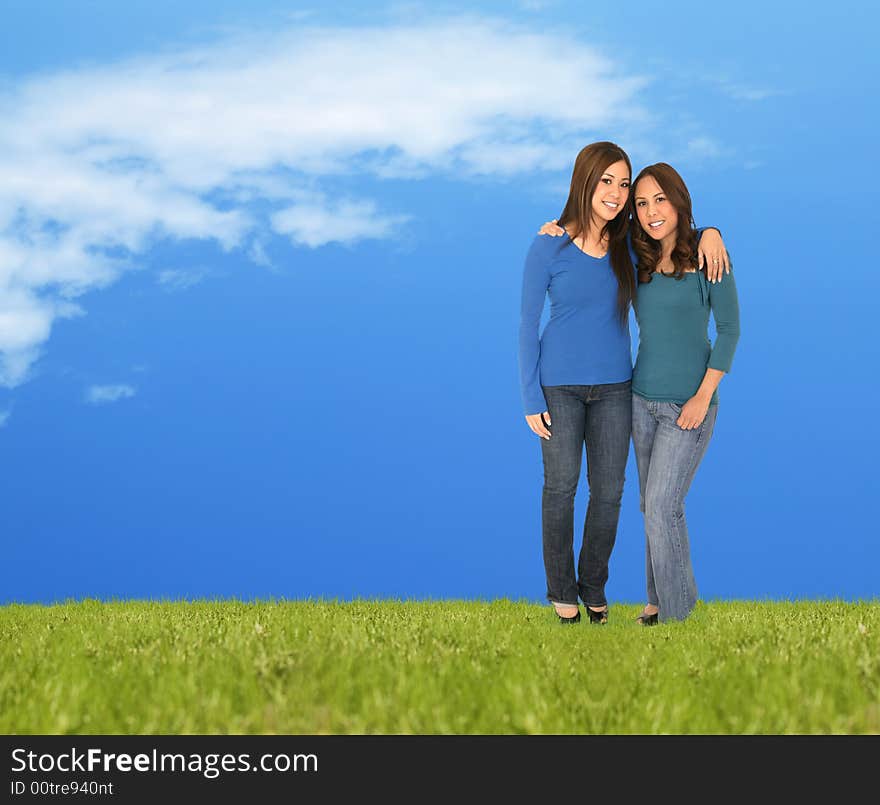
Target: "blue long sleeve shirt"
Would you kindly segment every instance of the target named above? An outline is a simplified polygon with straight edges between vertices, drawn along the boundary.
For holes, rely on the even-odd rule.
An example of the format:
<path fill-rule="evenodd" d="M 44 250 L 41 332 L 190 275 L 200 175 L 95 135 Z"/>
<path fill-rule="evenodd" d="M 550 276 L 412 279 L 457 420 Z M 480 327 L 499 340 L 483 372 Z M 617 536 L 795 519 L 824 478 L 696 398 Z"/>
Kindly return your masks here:
<path fill-rule="evenodd" d="M 541 385 L 589 385 L 622 382 L 632 378 L 631 344 L 628 320 L 621 324 L 617 310 L 617 279 L 611 266 L 609 254 L 601 258 L 591 257 L 578 248 L 567 234 L 558 237 L 540 235 L 535 238 L 528 252 L 524 265 L 519 336 L 519 365 L 522 400 L 526 416 L 548 410 Z M 550 299 L 550 318 L 543 332 L 539 335 L 540 320 L 547 294 Z"/>

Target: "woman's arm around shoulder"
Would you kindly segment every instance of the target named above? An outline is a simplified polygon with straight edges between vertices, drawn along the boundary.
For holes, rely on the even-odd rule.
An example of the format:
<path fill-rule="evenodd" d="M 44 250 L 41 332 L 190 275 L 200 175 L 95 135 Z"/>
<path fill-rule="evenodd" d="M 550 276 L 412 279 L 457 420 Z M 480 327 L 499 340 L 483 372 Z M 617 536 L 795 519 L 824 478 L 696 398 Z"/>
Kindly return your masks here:
<path fill-rule="evenodd" d="M 730 270 L 729 256 L 724 244 L 720 230 L 716 227 L 697 228 L 698 246 L 698 270 L 706 267 L 707 277 L 710 283 L 714 284 L 721 281 L 725 272 L 729 274 Z"/>
<path fill-rule="evenodd" d="M 739 303 L 734 274 L 731 270 L 723 282 L 709 285 L 709 301 L 716 328 L 716 338 L 709 358 L 708 367 L 724 372 L 730 371 L 740 332 L 740 318 Z"/>

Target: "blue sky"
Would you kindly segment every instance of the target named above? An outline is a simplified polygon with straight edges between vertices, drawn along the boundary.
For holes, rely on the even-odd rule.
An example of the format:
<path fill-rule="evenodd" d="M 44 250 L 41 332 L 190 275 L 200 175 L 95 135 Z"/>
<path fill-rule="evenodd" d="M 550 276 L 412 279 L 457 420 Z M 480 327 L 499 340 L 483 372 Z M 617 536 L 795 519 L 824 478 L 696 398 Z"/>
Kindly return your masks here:
<path fill-rule="evenodd" d="M 656 16 L 615 4 L 586 4 L 574 20 L 563 2 L 334 5 L 332 11 L 298 3 L 6 1 L 0 35 L 0 440 L 4 458 L 2 600 L 48 602 L 73 597 L 463 597 L 544 599 L 540 541 L 540 448 L 520 412 L 515 350 L 522 260 L 536 228 L 563 207 L 574 156 L 587 141 L 613 139 L 628 149 L 636 168 L 661 159 L 675 164 L 691 188 L 698 224 L 721 226 L 735 262 L 743 330 L 732 373 L 723 381 L 716 434 L 687 502 L 696 574 L 702 598 L 875 597 L 880 553 L 876 533 L 877 378 L 870 292 L 878 217 L 870 192 L 876 181 L 876 11 L 866 3 L 837 3 L 805 12 L 795 3 L 666 4 Z M 643 598 L 643 540 L 632 459 L 608 590 L 611 601 Z"/>

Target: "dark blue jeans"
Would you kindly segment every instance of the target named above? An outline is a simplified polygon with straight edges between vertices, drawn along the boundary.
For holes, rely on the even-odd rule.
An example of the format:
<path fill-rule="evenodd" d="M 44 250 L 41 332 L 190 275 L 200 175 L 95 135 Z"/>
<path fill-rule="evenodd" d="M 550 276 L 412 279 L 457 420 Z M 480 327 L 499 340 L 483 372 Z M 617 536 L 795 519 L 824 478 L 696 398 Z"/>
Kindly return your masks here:
<path fill-rule="evenodd" d="M 632 405 L 631 380 L 619 384 L 548 386 L 543 389 L 551 422 L 550 439 L 541 439 L 544 467 L 544 482 L 542 498 L 542 522 L 543 552 L 547 582 L 547 599 L 554 603 L 576 605 L 579 597 L 587 606 L 602 607 L 607 603 L 605 595 L 609 561 L 616 537 L 631 431 Z M 589 500 L 576 576 L 573 550 L 575 493 L 579 481 L 584 445 L 586 447 Z"/>

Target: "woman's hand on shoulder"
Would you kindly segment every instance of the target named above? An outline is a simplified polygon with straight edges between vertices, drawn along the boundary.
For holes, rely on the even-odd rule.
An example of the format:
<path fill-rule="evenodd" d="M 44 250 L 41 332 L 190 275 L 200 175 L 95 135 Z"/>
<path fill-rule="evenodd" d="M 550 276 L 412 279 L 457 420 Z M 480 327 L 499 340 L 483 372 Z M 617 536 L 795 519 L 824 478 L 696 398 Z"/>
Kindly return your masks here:
<path fill-rule="evenodd" d="M 538 234 L 542 235 L 559 236 L 565 234 L 565 230 L 557 224 L 558 219 L 553 219 L 553 220 L 544 224 L 539 231 Z"/>
<path fill-rule="evenodd" d="M 721 281 L 724 272 L 730 273 L 730 261 L 722 238 L 719 231 L 714 228 L 706 228 L 702 233 L 698 246 L 698 268 L 706 267 L 708 280 L 713 283 Z"/>
<path fill-rule="evenodd" d="M 542 438 L 549 439 L 551 434 L 547 428 L 551 426 L 549 412 L 546 411 L 542 413 L 525 416 L 527 423 L 533 432 Z"/>

